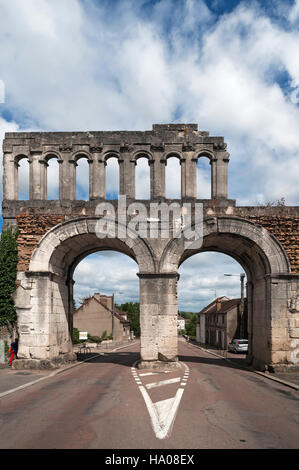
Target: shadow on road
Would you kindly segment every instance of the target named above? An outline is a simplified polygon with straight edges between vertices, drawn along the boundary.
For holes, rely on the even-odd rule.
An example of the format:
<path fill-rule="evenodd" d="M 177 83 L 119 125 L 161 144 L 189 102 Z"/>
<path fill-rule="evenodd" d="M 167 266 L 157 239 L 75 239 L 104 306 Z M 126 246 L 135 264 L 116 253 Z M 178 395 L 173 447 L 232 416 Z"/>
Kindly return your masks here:
<path fill-rule="evenodd" d="M 240 369 L 249 368 L 251 367 L 245 362 L 247 361 L 243 358 L 231 358 L 230 357 L 229 362 L 223 358 L 212 358 L 214 357 L 209 358 L 196 356 L 192 356 L 179 355 L 179 360 L 183 362 L 189 362 L 201 364 L 214 365 L 229 368 L 236 368 Z"/>
<path fill-rule="evenodd" d="M 106 353 L 76 353 L 78 361 L 83 361 L 87 359 L 91 359 L 85 364 L 92 363 L 106 363 L 117 364 L 125 366 L 130 367 L 138 360 L 140 359 L 140 352 L 108 352 Z"/>

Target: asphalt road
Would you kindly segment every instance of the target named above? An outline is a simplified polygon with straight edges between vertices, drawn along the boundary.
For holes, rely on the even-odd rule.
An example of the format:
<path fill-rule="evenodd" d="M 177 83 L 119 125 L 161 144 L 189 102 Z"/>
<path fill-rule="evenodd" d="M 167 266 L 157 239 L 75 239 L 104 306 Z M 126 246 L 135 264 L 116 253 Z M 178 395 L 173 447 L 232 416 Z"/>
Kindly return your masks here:
<path fill-rule="evenodd" d="M 180 341 L 179 346 L 180 359 L 183 363 L 181 368 L 167 373 L 148 375 L 148 371 L 140 371 L 132 366 L 138 360 L 139 344 L 114 352 L 108 353 L 27 388 L 4 397 L 0 401 L 0 449 L 299 449 L 299 409 L 298 392 L 248 371 L 233 366 L 223 359 L 211 355 L 190 344 Z"/>

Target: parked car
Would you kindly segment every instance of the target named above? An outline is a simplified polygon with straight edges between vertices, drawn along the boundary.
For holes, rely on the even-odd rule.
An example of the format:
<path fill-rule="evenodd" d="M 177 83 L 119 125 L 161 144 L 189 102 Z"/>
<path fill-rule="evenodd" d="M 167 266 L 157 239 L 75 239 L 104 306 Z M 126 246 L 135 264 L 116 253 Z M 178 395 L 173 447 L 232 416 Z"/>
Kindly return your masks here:
<path fill-rule="evenodd" d="M 235 353 L 239 352 L 246 353 L 248 352 L 248 340 L 246 339 L 233 339 L 231 343 L 228 344 L 228 350 Z"/>

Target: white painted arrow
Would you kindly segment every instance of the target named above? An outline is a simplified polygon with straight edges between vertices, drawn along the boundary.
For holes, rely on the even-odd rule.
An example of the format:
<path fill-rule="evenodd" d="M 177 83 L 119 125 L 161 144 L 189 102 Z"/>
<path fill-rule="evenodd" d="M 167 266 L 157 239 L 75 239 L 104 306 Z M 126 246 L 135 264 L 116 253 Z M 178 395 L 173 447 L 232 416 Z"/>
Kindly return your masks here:
<path fill-rule="evenodd" d="M 179 388 L 177 391 L 175 396 L 155 403 L 153 403 L 145 387 L 141 383 L 135 368 L 132 368 L 133 375 L 143 397 L 151 419 L 151 423 L 155 434 L 158 439 L 164 439 L 170 436 L 173 426 L 178 410 L 180 402 L 184 392 L 184 388 Z M 189 373 L 189 368 L 184 364 L 186 371 L 182 380 L 182 386 L 186 385 L 187 380 Z M 168 381 L 163 381 L 163 386 L 170 382 Z M 176 378 L 175 382 L 181 380 Z M 171 379 L 172 384 L 174 380 L 175 379 Z M 147 388 L 152 388 L 147 385 Z"/>

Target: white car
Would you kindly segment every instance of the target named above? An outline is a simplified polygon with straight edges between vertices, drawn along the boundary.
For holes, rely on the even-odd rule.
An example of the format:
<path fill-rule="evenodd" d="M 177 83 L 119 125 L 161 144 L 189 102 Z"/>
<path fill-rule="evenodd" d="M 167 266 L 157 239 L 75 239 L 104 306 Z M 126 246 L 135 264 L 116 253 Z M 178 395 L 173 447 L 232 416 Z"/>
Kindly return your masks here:
<path fill-rule="evenodd" d="M 231 343 L 228 344 L 228 349 L 229 351 L 237 353 L 238 352 L 247 353 L 248 351 L 248 340 L 246 339 L 233 339 Z"/>

